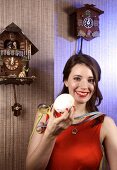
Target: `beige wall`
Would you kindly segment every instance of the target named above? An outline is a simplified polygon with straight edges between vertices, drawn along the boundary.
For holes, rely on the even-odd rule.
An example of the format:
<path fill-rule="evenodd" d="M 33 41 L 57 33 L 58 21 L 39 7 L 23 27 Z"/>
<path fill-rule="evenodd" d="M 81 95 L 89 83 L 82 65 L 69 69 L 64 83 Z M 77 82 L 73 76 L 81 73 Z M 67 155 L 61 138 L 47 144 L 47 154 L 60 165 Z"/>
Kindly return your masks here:
<path fill-rule="evenodd" d="M 53 92 L 54 94 L 53 85 L 53 57 L 54 25 L 53 27 L 54 21 L 53 17 L 54 7 L 53 0 L 8 0 L 0 0 L 0 30 L 4 29 L 8 25 L 13 22 L 22 29 L 24 33 L 33 43 L 39 50 L 32 58 L 30 62 L 30 75 L 34 75 L 37 76 L 37 80 L 33 84 L 29 85 L 24 85 L 16 86 L 17 98 L 18 102 L 22 105 L 23 109 L 22 114 L 18 117 L 13 116 L 13 111 L 12 113 L 11 107 L 14 103 L 13 90 L 12 85 L 0 85 L 0 131 L 1 129 L 0 136 L 0 170 L 25 170 L 25 161 L 27 146 L 34 119 L 36 108 L 39 103 L 46 103 L 51 104 L 53 101 Z"/>

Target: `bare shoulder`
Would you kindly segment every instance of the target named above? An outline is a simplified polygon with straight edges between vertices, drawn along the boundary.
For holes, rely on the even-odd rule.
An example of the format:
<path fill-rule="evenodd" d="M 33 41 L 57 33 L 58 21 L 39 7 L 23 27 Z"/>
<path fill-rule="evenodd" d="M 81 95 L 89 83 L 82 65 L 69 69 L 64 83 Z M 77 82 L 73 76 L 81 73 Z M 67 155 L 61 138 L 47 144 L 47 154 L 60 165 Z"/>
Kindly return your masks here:
<path fill-rule="evenodd" d="M 114 120 L 110 117 L 109 116 L 105 116 L 104 119 L 101 130 L 102 137 L 103 139 L 110 136 L 110 137 L 116 135 L 117 137 L 117 127 Z"/>
<path fill-rule="evenodd" d="M 108 129 L 113 127 L 116 128 L 116 126 L 115 122 L 111 117 L 107 116 L 105 116 L 104 119 L 103 126 L 107 128 Z"/>

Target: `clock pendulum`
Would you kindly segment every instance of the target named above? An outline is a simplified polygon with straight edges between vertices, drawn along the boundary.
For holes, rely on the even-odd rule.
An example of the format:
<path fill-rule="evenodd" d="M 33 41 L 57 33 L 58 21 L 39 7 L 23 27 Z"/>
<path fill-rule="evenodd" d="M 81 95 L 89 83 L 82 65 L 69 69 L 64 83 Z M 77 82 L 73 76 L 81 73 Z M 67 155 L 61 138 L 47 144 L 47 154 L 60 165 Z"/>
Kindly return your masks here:
<path fill-rule="evenodd" d="M 23 106 L 18 103 L 17 102 L 17 98 L 16 93 L 15 84 L 13 84 L 14 98 L 15 102 L 13 106 L 12 107 L 12 111 L 14 112 L 14 116 L 19 116 L 21 113 L 22 107 Z"/>

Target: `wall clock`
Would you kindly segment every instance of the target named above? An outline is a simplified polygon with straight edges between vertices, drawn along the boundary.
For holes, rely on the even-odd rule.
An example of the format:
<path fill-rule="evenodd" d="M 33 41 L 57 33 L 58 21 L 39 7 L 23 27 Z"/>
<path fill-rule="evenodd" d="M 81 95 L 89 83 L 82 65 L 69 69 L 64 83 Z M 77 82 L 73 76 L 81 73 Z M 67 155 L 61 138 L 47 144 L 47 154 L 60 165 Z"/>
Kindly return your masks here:
<path fill-rule="evenodd" d="M 25 82 L 29 80 L 28 74 L 29 68 L 29 61 L 31 60 L 31 56 L 37 52 L 38 50 L 33 44 L 24 34 L 22 31 L 16 24 L 12 23 L 9 25 L 1 32 L 0 37 L 0 58 L 1 70 L 0 75 L 2 76 L 6 76 L 5 79 L 9 80 L 6 82 L 11 83 L 12 83 L 12 81 L 11 77 L 17 78 L 21 78 L 25 77 Z M 19 84 L 22 83 L 22 78 L 20 83 L 20 79 L 16 79 L 16 84 L 19 83 Z M 13 83 L 15 83 L 14 81 L 13 79 Z M 26 74 L 24 73 L 25 71 L 26 73 Z M 24 74 L 21 73 L 23 72 Z M 31 80 L 31 77 L 30 78 Z"/>
<path fill-rule="evenodd" d="M 29 75 L 29 62 L 31 59 L 32 55 L 34 55 L 38 50 L 33 44 L 24 34 L 22 31 L 16 24 L 12 23 L 6 27 L 0 34 L 0 84 L 6 84 L 4 85 L 11 84 L 13 85 L 14 94 L 14 98 L 15 102 L 13 106 L 12 107 L 12 111 L 13 111 L 15 116 L 21 115 L 20 114 L 21 109 L 22 111 L 22 107 L 17 101 L 17 99 L 15 85 L 20 85 L 29 84 L 29 85 L 34 81 L 36 77 L 34 76 Z"/>
<path fill-rule="evenodd" d="M 81 37 L 86 40 L 90 40 L 94 38 L 99 36 L 100 35 L 99 26 L 99 15 L 103 14 L 105 12 L 95 7 L 95 5 L 91 4 L 92 5 L 88 4 L 85 4 L 84 7 L 79 8 L 75 10 L 75 12 L 71 15 L 75 18 L 74 21 L 75 22 L 74 25 L 76 32 L 75 34 L 77 37 Z"/>

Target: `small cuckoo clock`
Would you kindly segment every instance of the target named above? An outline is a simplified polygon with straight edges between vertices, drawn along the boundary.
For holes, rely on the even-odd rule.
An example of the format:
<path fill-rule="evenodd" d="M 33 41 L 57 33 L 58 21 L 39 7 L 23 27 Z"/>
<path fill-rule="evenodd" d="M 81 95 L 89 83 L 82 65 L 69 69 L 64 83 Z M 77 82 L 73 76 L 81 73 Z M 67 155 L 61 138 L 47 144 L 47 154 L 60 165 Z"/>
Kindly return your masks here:
<path fill-rule="evenodd" d="M 31 56 L 37 52 L 38 50 L 33 44 L 24 34 L 22 31 L 16 24 L 12 23 L 6 27 L 0 34 L 0 71 L 0 75 L 3 79 L 5 77 L 4 82 L 6 79 L 6 83 L 12 83 L 12 82 L 12 80 L 16 80 L 15 81 L 13 81 L 14 84 L 15 82 L 20 84 L 20 80 L 21 80 L 21 84 L 23 79 L 20 78 L 25 78 L 25 82 L 26 80 L 28 83 L 29 78 L 28 76 L 29 66 L 29 62 L 31 58 Z"/>
<path fill-rule="evenodd" d="M 74 15 L 75 13 L 75 19 L 76 17 L 75 21 L 76 21 L 75 27 L 76 26 L 77 37 L 81 37 L 85 39 L 86 40 L 90 40 L 94 38 L 99 36 L 100 33 L 99 28 L 99 15 L 103 14 L 105 12 L 101 10 L 96 8 L 95 5 L 91 4 L 92 5 L 86 4 L 85 5 L 85 6 L 81 8 L 79 8 L 75 11 Z"/>

